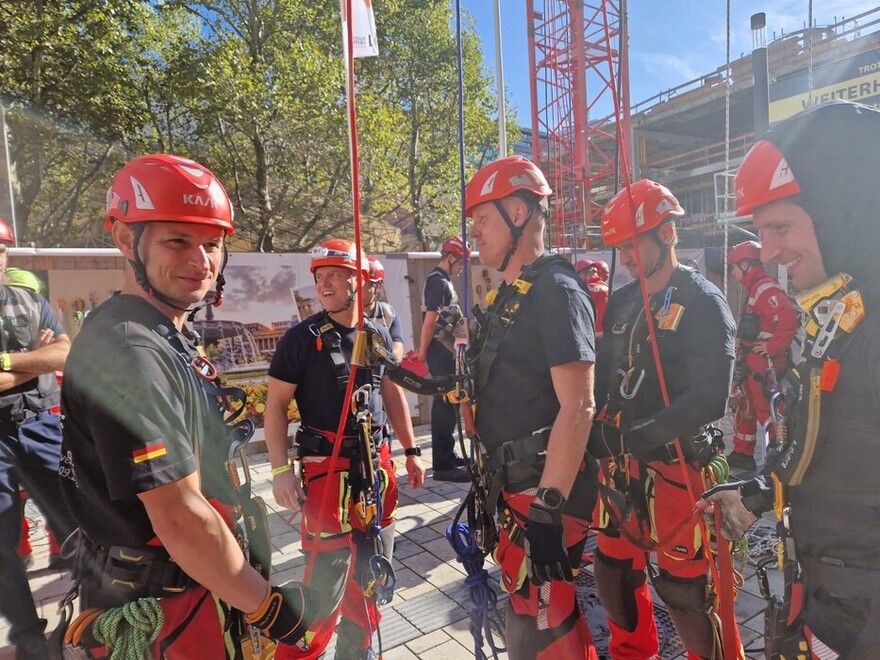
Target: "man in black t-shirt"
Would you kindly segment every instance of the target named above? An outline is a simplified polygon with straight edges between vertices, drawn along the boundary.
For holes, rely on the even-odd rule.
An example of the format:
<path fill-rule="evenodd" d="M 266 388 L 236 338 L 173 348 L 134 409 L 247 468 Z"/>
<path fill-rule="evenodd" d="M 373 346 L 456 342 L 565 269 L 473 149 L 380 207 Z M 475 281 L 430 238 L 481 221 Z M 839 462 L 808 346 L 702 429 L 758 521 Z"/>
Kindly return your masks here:
<path fill-rule="evenodd" d="M 475 374 L 476 417 L 474 421 L 479 440 L 483 483 L 490 482 L 488 507 L 498 506 L 501 530 L 494 557 L 501 570 L 502 586 L 509 594 L 505 633 L 507 650 L 512 659 L 596 658 L 596 650 L 584 616 L 576 602 L 575 582 L 596 496 L 596 468 L 584 458 L 593 413 L 594 311 L 587 291 L 568 260 L 544 255 L 543 234 L 551 191 L 542 172 L 527 159 L 517 156 L 496 160 L 476 173 L 466 189 L 466 211 L 473 220 L 471 235 L 476 241 L 482 263 L 501 271 L 504 281 L 480 320 L 480 328 L 469 353 Z"/>
<path fill-rule="evenodd" d="M 455 323 L 462 316 L 452 278 L 462 272 L 465 252 L 470 256 L 470 248 L 458 237 L 451 237 L 445 240 L 441 248 L 441 258 L 436 267 L 428 274 L 423 287 L 423 321 L 419 341 L 418 358 L 427 364 L 432 375 L 438 377 L 451 375 L 455 371 L 452 333 Z M 464 483 L 470 480 L 467 471 L 461 467 L 466 461 L 455 453 L 455 430 L 457 423 L 457 411 L 455 406 L 442 397 L 435 397 L 432 405 L 431 420 L 433 480 Z"/>
<path fill-rule="evenodd" d="M 370 568 L 378 557 L 390 563 L 393 549 L 397 486 L 386 421 L 391 422 L 405 451 L 408 482 L 414 488 L 420 487 L 425 476 L 403 391 L 386 376 L 382 367 L 356 367 L 351 364 L 356 328 L 358 258 L 354 242 L 335 238 L 314 249 L 310 269 L 315 278 L 316 291 L 323 310 L 290 329 L 279 343 L 270 367 L 264 430 L 273 473 L 273 494 L 277 503 L 295 512 L 301 510 L 302 546 L 309 559 L 305 581 L 322 589 L 310 634 L 308 654 L 316 658 L 330 642 L 341 610 L 336 651 L 337 658 L 368 658 L 379 613 L 375 597 L 366 598 L 364 590 L 370 579 Z M 346 396 L 352 369 L 356 375 L 353 390 L 364 392 L 362 400 L 370 414 L 374 476 L 366 474 L 364 450 L 358 439 L 358 425 L 351 401 Z M 297 458 L 302 474 L 291 468 L 288 458 L 288 407 L 292 398 L 297 402 L 301 424 L 295 439 Z M 376 333 L 388 348 L 392 338 L 385 328 L 366 321 L 367 331 Z M 275 659 L 303 657 L 292 650 L 280 650 Z M 369 276 L 367 257 L 361 253 L 361 273 L 365 280 Z M 336 436 L 341 420 L 345 420 L 341 436 Z M 338 445 L 337 458 L 333 458 L 334 445 Z"/>
<path fill-rule="evenodd" d="M 212 498 L 229 479 L 223 467 L 230 445 L 215 393 L 202 384 L 212 377 L 210 363 L 200 356 L 185 325 L 186 315 L 200 308 L 216 281 L 215 304 L 222 296 L 225 236 L 233 232 L 231 204 L 224 188 L 209 170 L 188 159 L 162 154 L 135 158 L 118 172 L 108 193 L 105 225 L 125 259 L 125 282 L 121 293 L 91 312 L 71 351 L 66 367 L 62 392 L 64 435 L 61 475 L 64 492 L 82 532 L 75 571 L 82 599 L 81 617 L 70 626 L 78 630 L 79 647 L 69 652 L 105 659 L 115 650 L 96 638 L 94 613 L 111 608 L 110 620 L 124 613 L 118 607 L 139 601 L 136 610 L 157 622 L 152 630 L 137 629 L 152 641 L 151 654 L 171 659 L 237 657 L 246 621 L 280 642 L 291 644 L 303 637 L 311 617 L 315 592 L 300 585 L 272 586 L 248 562 L 231 529 L 231 507 Z"/>

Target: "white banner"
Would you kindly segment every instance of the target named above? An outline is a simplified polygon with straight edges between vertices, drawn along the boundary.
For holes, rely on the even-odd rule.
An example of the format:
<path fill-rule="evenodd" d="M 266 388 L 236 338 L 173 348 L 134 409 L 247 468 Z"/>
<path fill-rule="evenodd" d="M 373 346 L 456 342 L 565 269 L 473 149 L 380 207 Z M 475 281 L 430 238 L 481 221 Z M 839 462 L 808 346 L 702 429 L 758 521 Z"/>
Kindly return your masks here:
<path fill-rule="evenodd" d="M 351 0 L 353 33 L 352 37 L 354 48 L 354 58 L 373 57 L 379 55 L 376 33 L 375 17 L 373 11 L 372 0 Z M 341 9 L 344 51 L 347 57 L 347 19 L 346 10 L 347 0 L 341 0 Z"/>

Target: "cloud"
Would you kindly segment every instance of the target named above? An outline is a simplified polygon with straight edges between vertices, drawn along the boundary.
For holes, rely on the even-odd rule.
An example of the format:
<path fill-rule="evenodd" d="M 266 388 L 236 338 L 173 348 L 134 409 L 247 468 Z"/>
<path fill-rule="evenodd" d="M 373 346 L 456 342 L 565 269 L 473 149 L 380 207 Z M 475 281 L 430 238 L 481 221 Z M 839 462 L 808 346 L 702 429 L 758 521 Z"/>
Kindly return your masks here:
<path fill-rule="evenodd" d="M 224 303 L 232 310 L 246 308 L 257 301 L 261 304 L 281 303 L 287 305 L 291 303 L 291 289 L 296 286 L 296 275 L 292 267 L 282 265 L 275 270 L 256 268 L 249 266 L 235 266 L 229 265 L 225 272 L 228 283 L 225 296 Z"/>
<path fill-rule="evenodd" d="M 696 78 L 704 73 L 701 68 L 692 64 L 690 60 L 695 59 L 695 56 L 681 56 L 670 53 L 634 51 L 631 55 L 632 61 L 638 63 L 645 72 L 662 80 L 674 80 L 685 82 Z"/>

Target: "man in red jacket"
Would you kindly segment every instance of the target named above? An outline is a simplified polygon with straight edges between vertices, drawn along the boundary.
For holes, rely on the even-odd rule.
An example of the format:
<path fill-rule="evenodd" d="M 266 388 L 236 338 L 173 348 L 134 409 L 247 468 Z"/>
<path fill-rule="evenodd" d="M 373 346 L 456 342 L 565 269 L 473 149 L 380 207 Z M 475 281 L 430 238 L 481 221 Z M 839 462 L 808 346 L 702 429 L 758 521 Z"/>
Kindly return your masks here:
<path fill-rule="evenodd" d="M 758 424 L 764 425 L 770 416 L 769 396 L 775 387 L 774 379 L 780 379 L 790 367 L 789 347 L 798 328 L 798 314 L 792 302 L 776 280 L 769 275 L 760 260 L 761 245 L 753 240 L 737 244 L 728 255 L 728 268 L 733 278 L 742 285 L 746 299 L 738 328 L 738 340 L 737 365 L 734 378 L 734 386 L 738 392 L 735 414 L 734 451 L 727 457 L 731 467 L 749 470 L 755 470 L 754 451 Z"/>
<path fill-rule="evenodd" d="M 609 275 L 609 271 L 608 264 L 603 261 L 596 261 L 591 264 L 589 271 L 589 276 L 586 282 L 592 299 L 596 307 L 596 318 L 595 333 L 597 341 L 603 337 L 603 319 L 609 296 L 609 287 L 608 283 Z"/>

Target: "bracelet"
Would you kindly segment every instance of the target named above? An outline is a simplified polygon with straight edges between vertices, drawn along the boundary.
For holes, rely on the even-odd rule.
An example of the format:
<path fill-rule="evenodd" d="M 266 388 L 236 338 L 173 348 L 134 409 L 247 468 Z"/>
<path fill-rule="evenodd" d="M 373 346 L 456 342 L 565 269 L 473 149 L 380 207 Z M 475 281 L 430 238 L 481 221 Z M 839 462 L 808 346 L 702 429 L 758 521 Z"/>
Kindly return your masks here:
<path fill-rule="evenodd" d="M 277 468 L 272 468 L 271 472 L 274 477 L 278 475 L 289 471 L 292 469 L 290 464 L 286 464 Z"/>
<path fill-rule="evenodd" d="M 8 372 L 12 371 L 11 357 L 10 353 L 6 352 L 0 354 L 0 369 L 4 372 Z"/>

